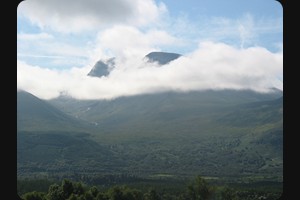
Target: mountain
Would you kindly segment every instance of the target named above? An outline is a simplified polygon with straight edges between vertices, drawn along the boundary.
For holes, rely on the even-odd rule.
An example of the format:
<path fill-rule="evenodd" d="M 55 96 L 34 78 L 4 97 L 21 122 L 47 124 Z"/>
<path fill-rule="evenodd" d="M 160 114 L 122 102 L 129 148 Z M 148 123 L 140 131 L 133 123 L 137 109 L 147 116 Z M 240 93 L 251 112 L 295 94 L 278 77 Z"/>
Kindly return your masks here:
<path fill-rule="evenodd" d="M 93 161 L 94 165 L 101 166 L 114 161 L 114 156 L 107 146 L 99 144 L 90 138 L 89 130 L 93 130 L 90 125 L 85 122 L 66 114 L 48 103 L 25 91 L 19 91 L 17 95 L 17 160 L 18 176 L 23 176 L 32 177 L 32 172 L 34 175 L 46 173 L 56 173 L 60 171 L 67 172 L 65 171 L 72 170 L 88 171 L 90 170 L 86 163 L 97 157 L 98 161 Z M 104 167 L 107 172 L 111 169 Z M 39 162 L 38 166 L 35 165 Z M 103 170 L 102 168 L 97 171 Z"/>
<path fill-rule="evenodd" d="M 55 126 L 62 129 L 54 131 L 43 131 L 42 123 L 39 130 L 18 131 L 18 176 L 61 173 L 68 174 L 72 171 L 77 173 L 93 176 L 98 173 L 103 174 L 121 174 L 134 175 L 140 177 L 157 177 L 161 174 L 178 177 L 193 176 L 199 174 L 216 178 L 229 177 L 261 177 L 282 180 L 282 147 L 283 129 L 282 120 L 282 91 L 277 90 L 267 93 L 260 93 L 248 90 L 208 90 L 181 93 L 170 92 L 122 97 L 112 100 L 78 100 L 71 98 L 62 97 L 39 103 L 48 105 L 50 104 L 66 116 L 72 116 L 78 120 L 87 121 L 95 126 L 83 128 L 85 132 L 65 131 L 63 126 Z M 39 106 L 38 110 L 51 111 L 52 109 L 44 109 L 45 106 Z M 25 117 L 30 117 L 32 113 L 28 113 Z M 33 100 L 23 104 L 30 104 Z"/>
<path fill-rule="evenodd" d="M 111 58 L 105 61 L 100 60 L 98 61 L 87 75 L 89 76 L 96 77 L 108 76 L 110 72 L 115 66 L 115 58 Z"/>
<path fill-rule="evenodd" d="M 158 64 L 163 65 L 164 65 L 180 57 L 181 55 L 176 53 L 160 52 L 152 52 L 148 54 L 144 57 L 149 61 L 147 62 L 158 62 Z"/>
<path fill-rule="evenodd" d="M 70 98 L 67 99 L 61 98 L 54 99 L 49 102 L 58 107 L 69 114 L 85 120 L 106 126 L 113 123 L 118 124 L 126 124 L 130 121 L 142 120 L 149 121 L 149 124 L 155 121 L 166 121 L 166 119 L 175 119 L 175 116 L 183 121 L 193 115 L 197 117 L 201 115 L 211 114 L 215 112 L 223 112 L 224 109 L 231 109 L 238 105 L 248 103 L 270 100 L 281 97 L 283 92 L 275 90 L 269 93 L 259 93 L 248 90 L 243 90 L 239 91 L 235 90 L 222 90 L 218 91 L 210 90 L 200 91 L 181 93 L 173 92 L 169 92 L 154 94 L 147 94 L 128 97 L 121 97 L 110 101 L 104 100 L 77 100 Z"/>
<path fill-rule="evenodd" d="M 45 101 L 40 99 L 37 97 L 25 91 L 17 91 L 17 124 L 18 130 L 23 131 L 60 130 L 69 130 L 83 129 L 86 125 L 85 123 L 74 117 L 66 114 L 57 108 Z"/>
<path fill-rule="evenodd" d="M 169 173 L 174 174 L 203 174 L 211 176 L 231 176 L 255 174 L 267 175 L 274 174 L 280 177 L 282 173 L 282 97 L 282 92 L 277 90 L 269 93 L 259 93 L 248 90 L 239 91 L 233 90 L 224 90 L 218 91 L 208 90 L 204 91 L 181 93 L 169 92 L 157 94 L 140 95 L 128 97 L 123 97 L 108 101 L 104 100 L 97 100 L 83 101 L 72 99 L 56 99 L 49 101 L 54 105 L 77 117 L 95 123 L 98 130 L 94 134 L 95 141 L 115 146 L 113 151 L 118 153 L 120 160 L 124 167 L 118 170 L 125 172 L 138 171 L 143 174 Z M 273 142 L 268 143 L 266 138 L 273 138 Z"/>
<path fill-rule="evenodd" d="M 93 77 L 97 77 L 108 76 L 110 72 L 114 69 L 115 65 L 115 59 L 114 57 L 107 60 L 100 60 L 95 64 L 91 70 L 87 75 Z M 180 54 L 163 52 L 151 52 L 145 56 L 145 58 L 147 61 L 148 62 L 157 62 L 161 65 L 167 64 L 168 63 L 176 59 L 181 56 Z"/>

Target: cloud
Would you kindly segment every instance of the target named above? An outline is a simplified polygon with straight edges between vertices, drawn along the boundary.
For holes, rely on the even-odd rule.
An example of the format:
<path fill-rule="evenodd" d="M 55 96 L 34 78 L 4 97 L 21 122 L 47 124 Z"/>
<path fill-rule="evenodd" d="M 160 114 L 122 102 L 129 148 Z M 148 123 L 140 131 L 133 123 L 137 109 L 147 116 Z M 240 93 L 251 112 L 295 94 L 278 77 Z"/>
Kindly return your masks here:
<path fill-rule="evenodd" d="M 164 31 L 153 29 L 144 33 L 138 29 L 134 27 L 128 26 L 115 26 L 105 30 L 99 33 L 96 40 L 96 44 L 97 48 L 103 49 L 112 56 L 120 57 L 137 56 L 142 56 L 146 55 L 150 51 L 158 50 L 163 47 L 170 45 L 174 45 L 174 43 L 180 43 L 180 40 L 170 35 Z"/>
<path fill-rule="evenodd" d="M 20 40 L 44 40 L 53 39 L 53 36 L 47 33 L 30 34 L 26 33 L 18 33 L 17 35 L 17 39 Z"/>
<path fill-rule="evenodd" d="M 18 14 L 29 18 L 31 22 L 42 28 L 49 28 L 53 30 L 67 33 L 72 32 L 78 32 L 98 29 L 113 24 L 128 24 L 138 26 L 146 25 L 149 23 L 153 23 L 159 19 L 160 15 L 166 12 L 166 7 L 162 2 L 158 5 L 152 0 L 85 0 L 87 1 L 79 0 L 66 0 L 62 1 L 58 0 L 27 0 L 20 3 L 18 7 Z"/>
<path fill-rule="evenodd" d="M 161 67 L 154 64 L 144 63 L 143 57 L 136 57 L 130 56 L 125 59 L 117 59 L 116 67 L 109 76 L 100 78 L 86 76 L 91 67 L 87 66 L 83 68 L 73 68 L 69 70 L 61 71 L 45 69 L 37 66 L 31 66 L 21 61 L 17 61 L 17 85 L 18 89 L 24 89 L 42 98 L 48 99 L 56 97 L 62 92 L 66 93 L 75 98 L 82 99 L 109 99 L 124 96 L 167 91 L 181 91 L 183 92 L 196 90 L 215 89 L 250 89 L 262 92 L 268 91 L 269 88 L 274 87 L 282 89 L 283 84 L 282 80 L 283 60 L 282 52 L 273 53 L 262 47 L 240 48 L 233 47 L 223 43 L 201 42 L 197 50 Z"/>

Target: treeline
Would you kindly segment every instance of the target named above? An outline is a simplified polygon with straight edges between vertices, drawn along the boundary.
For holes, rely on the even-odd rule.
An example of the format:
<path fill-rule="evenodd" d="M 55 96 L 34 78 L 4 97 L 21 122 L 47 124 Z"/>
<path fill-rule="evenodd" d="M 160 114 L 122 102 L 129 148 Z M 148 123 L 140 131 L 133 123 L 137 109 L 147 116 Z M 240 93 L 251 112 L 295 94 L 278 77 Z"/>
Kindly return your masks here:
<path fill-rule="evenodd" d="M 20 197 L 24 200 L 254 200 L 258 199 L 271 200 L 279 199 L 281 191 L 257 191 L 252 189 L 248 190 L 240 190 L 225 186 L 218 186 L 210 185 L 209 182 L 200 176 L 198 176 L 182 190 L 174 191 L 171 192 L 167 190 L 159 190 L 150 187 L 145 190 L 139 189 L 125 185 L 119 186 L 115 186 L 105 189 L 94 186 L 89 186 L 85 185 L 81 182 L 75 182 L 65 179 L 60 184 L 54 183 L 50 185 L 47 192 L 42 192 L 34 191 L 25 193 Z"/>

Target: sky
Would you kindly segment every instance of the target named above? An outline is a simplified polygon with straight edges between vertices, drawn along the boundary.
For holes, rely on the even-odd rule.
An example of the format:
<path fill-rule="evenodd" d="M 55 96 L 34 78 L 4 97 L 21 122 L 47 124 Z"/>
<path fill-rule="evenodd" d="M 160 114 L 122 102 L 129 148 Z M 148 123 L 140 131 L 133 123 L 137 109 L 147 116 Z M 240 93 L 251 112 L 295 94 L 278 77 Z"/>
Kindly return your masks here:
<path fill-rule="evenodd" d="M 27 91 L 43 99 L 57 98 L 62 93 L 78 99 L 112 99 L 123 96 L 169 91 L 183 92 L 210 89 L 250 89 L 261 92 L 268 92 L 270 88 L 283 89 L 283 12 L 281 4 L 274 0 L 250 0 L 246 1 L 234 0 L 118 0 L 27 0 L 20 3 L 17 9 L 17 89 Z M 179 53 L 183 56 L 162 67 L 149 63 L 144 62 L 143 57 L 151 51 L 161 51 Z M 106 60 L 112 57 L 116 57 L 116 66 L 107 77 L 88 77 L 88 73 L 99 59 Z"/>

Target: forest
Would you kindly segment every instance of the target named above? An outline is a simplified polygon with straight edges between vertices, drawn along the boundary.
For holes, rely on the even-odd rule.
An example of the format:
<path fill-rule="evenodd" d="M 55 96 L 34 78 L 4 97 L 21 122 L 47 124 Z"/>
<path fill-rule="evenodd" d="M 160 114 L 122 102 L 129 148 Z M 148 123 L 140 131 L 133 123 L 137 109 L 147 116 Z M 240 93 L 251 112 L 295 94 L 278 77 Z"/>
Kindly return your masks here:
<path fill-rule="evenodd" d="M 266 200 L 276 200 L 281 198 L 282 192 L 282 185 L 276 185 L 278 186 L 263 184 L 262 185 L 256 184 L 249 184 L 243 187 L 243 185 L 227 184 L 216 184 L 199 175 L 196 177 L 181 184 L 172 184 L 171 182 L 166 184 L 144 183 L 127 184 L 108 186 L 92 185 L 81 182 L 73 181 L 68 179 L 64 179 L 60 182 L 46 179 L 42 180 L 18 180 L 18 195 L 24 200 L 257 200 L 263 199 Z"/>

